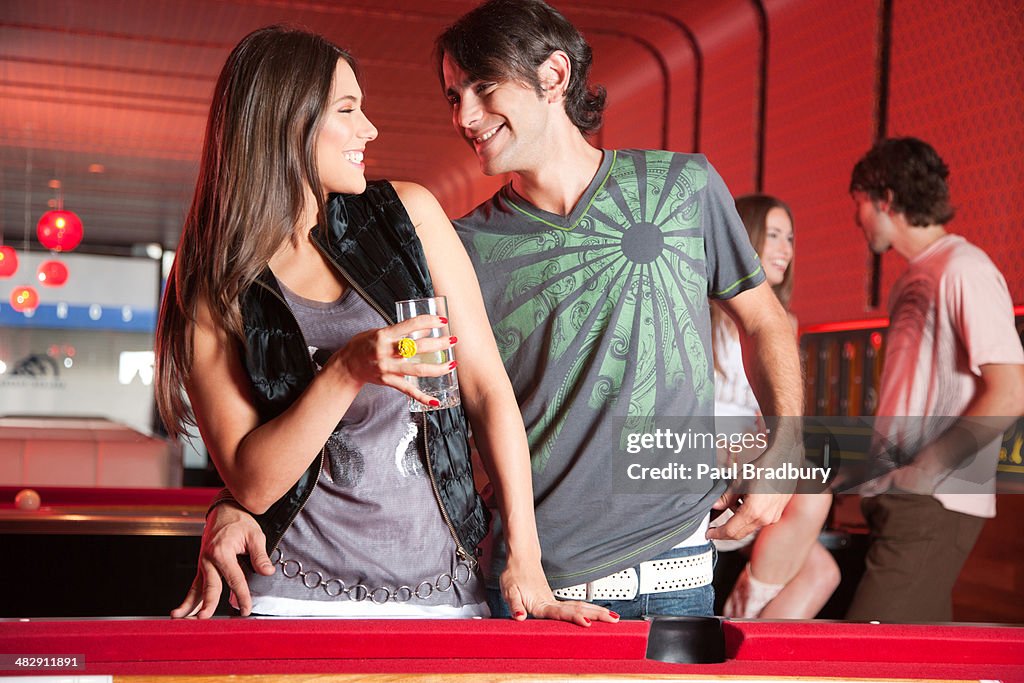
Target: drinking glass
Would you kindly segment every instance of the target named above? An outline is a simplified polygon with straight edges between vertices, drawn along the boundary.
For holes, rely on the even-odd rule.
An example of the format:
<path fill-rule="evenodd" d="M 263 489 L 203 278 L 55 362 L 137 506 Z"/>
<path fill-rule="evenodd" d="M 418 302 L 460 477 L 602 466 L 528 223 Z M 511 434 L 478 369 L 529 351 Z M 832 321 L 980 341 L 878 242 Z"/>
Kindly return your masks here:
<path fill-rule="evenodd" d="M 416 385 L 419 389 L 439 402 L 440 406 L 431 406 L 412 399 L 410 405 L 410 410 L 415 413 L 454 407 L 461 404 L 456 369 L 438 377 L 422 377 L 406 376 L 407 380 Z M 397 321 L 403 321 L 421 315 L 432 315 L 449 318 L 446 297 L 439 296 L 400 301 L 396 302 Z M 450 348 L 437 352 L 420 353 L 408 359 L 409 362 L 432 363 L 448 365 L 454 360 L 454 348 Z M 445 338 L 451 336 L 449 325 L 445 324 L 428 330 L 419 330 L 408 336 L 415 340 L 430 338 Z"/>

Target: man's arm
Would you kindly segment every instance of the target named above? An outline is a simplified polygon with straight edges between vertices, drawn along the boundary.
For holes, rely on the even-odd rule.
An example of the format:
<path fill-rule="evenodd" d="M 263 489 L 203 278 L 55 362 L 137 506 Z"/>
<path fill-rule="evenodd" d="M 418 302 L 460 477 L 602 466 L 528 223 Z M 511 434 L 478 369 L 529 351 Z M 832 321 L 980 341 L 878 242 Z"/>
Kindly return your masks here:
<path fill-rule="evenodd" d="M 803 390 L 796 339 L 788 315 L 766 282 L 719 303 L 735 322 L 739 332 L 745 371 L 763 415 L 769 418 L 780 417 L 768 435 L 769 447 L 756 461 L 761 466 L 801 461 L 803 452 L 802 441 Z M 734 508 L 737 512 L 727 523 L 708 532 L 709 539 L 741 538 L 763 526 L 777 522 L 792 493 L 735 493 L 728 493 L 715 505 L 716 509 Z"/>
<path fill-rule="evenodd" d="M 919 451 L 908 465 L 895 470 L 872 485 L 871 491 L 882 491 L 894 488 L 910 492 L 928 494 L 934 492 L 939 483 L 983 447 L 1002 435 L 1024 412 L 1024 365 L 1008 364 L 988 364 L 980 366 L 979 388 L 962 414 L 949 428 Z"/>

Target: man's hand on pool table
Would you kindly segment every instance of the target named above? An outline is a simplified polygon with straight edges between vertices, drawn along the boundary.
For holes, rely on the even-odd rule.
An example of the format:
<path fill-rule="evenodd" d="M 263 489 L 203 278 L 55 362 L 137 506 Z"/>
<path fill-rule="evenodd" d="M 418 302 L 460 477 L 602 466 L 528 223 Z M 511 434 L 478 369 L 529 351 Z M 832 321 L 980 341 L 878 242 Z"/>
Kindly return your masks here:
<path fill-rule="evenodd" d="M 265 551 L 266 537 L 253 517 L 231 502 L 225 502 L 215 507 L 209 514 L 203 536 L 197 574 L 183 602 L 170 613 L 173 618 L 194 617 L 202 619 L 211 617 L 217 608 L 223 587 L 221 577 L 235 596 L 240 613 L 247 617 L 253 607 L 247 583 L 239 563 L 238 555 L 248 554 L 253 567 L 262 575 L 272 575 L 275 570 Z"/>

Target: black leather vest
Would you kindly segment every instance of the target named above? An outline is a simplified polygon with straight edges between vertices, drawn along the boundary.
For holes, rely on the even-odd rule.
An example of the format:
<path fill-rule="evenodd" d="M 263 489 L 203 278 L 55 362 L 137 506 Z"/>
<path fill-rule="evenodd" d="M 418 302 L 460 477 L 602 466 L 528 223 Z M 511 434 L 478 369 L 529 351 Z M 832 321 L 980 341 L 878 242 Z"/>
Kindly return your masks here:
<path fill-rule="evenodd" d="M 370 183 L 362 195 L 331 195 L 328 200 L 326 227 L 317 225 L 312 234 L 313 241 L 349 284 L 390 323 L 394 322 L 395 301 L 434 295 L 423 249 L 408 215 L 390 182 L 379 181 Z M 269 269 L 244 294 L 241 301 L 245 335 L 244 364 L 251 381 L 261 423 L 279 416 L 313 380 L 314 369 L 297 323 Z M 466 418 L 461 407 L 419 413 L 417 420 L 423 435 L 430 477 L 440 509 L 466 559 L 472 559 L 488 527 L 489 516 L 474 487 Z M 266 536 L 268 553 L 272 552 L 315 487 L 324 458 L 323 449 L 292 488 L 257 519 Z"/>

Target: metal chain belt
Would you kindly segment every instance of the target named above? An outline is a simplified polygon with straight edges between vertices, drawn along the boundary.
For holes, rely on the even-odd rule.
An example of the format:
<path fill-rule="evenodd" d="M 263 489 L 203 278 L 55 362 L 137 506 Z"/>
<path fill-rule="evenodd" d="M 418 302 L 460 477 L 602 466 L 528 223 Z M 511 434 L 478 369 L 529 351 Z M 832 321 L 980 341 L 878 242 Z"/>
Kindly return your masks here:
<path fill-rule="evenodd" d="M 300 560 L 284 559 L 280 549 L 275 548 L 270 558 L 272 563 L 281 566 L 283 575 L 287 578 L 301 578 L 303 585 L 310 589 L 322 588 L 331 597 L 338 597 L 344 594 L 351 600 L 359 602 L 369 599 L 376 604 L 384 604 L 390 601 L 402 603 L 415 598 L 423 600 L 430 598 L 435 591 L 443 593 L 449 591 L 455 583 L 466 584 L 473 575 L 473 565 L 459 558 L 454 573 L 443 573 L 432 582 L 425 579 L 414 588 L 404 585 L 394 589 L 383 585 L 372 589 L 362 584 L 348 586 L 340 579 L 334 578 L 325 580 L 322 574 L 315 570 L 304 571 Z"/>

